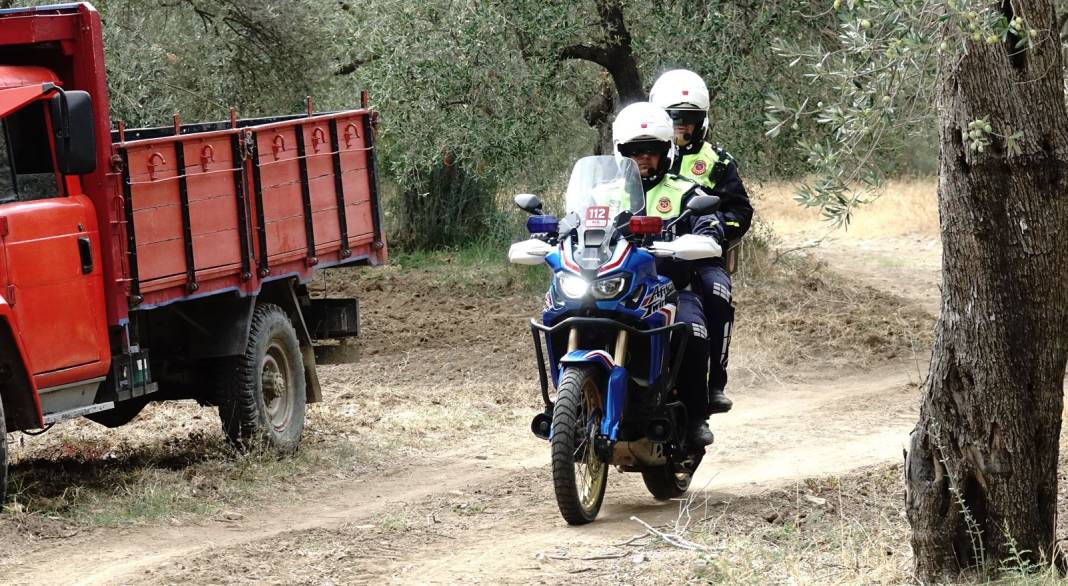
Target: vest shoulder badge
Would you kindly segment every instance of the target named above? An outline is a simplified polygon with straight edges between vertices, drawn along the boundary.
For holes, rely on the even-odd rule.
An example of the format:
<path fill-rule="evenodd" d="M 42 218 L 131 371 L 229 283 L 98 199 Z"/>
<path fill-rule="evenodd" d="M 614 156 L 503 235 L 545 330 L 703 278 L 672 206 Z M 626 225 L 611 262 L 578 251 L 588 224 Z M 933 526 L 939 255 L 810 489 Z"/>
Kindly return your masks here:
<path fill-rule="evenodd" d="M 704 175 L 707 170 L 707 166 L 706 162 L 703 158 L 699 158 L 695 160 L 691 168 L 691 173 L 696 176 Z"/>
<path fill-rule="evenodd" d="M 670 197 L 665 196 L 658 199 L 656 206 L 657 211 L 663 213 L 668 213 L 672 211 L 673 206 Z"/>

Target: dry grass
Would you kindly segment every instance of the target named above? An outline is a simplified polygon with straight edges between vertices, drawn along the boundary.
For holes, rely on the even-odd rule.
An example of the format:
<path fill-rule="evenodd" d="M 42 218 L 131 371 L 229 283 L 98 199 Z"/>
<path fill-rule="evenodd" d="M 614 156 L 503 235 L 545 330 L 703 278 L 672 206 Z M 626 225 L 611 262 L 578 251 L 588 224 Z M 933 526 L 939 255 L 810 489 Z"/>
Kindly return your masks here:
<path fill-rule="evenodd" d="M 811 479 L 755 496 L 717 503 L 700 513 L 700 520 L 689 527 L 691 538 L 716 550 L 715 554 L 695 563 L 693 569 L 695 576 L 711 584 L 899 584 L 908 581 L 909 548 L 907 524 L 901 515 L 902 494 L 900 465 L 871 468 L 843 477 Z"/>
<path fill-rule="evenodd" d="M 908 522 L 905 518 L 903 472 L 901 464 L 868 467 L 843 476 L 806 479 L 788 487 L 728 501 L 709 499 L 688 501 L 675 524 L 681 536 L 707 547 L 712 553 L 675 552 L 679 565 L 689 565 L 689 580 L 713 584 L 856 584 L 914 584 Z M 953 583 L 975 585 L 1052 586 L 1066 581 L 1055 568 L 1035 566 L 1020 557 L 995 561 L 987 574 L 972 568 L 962 570 Z M 1065 516 L 1058 517 L 1057 535 L 1063 535 L 1068 526 Z M 1068 486 L 1061 482 L 1058 501 L 1068 497 Z M 1068 457 L 1061 457 L 1060 470 L 1068 469 Z M 1068 443 L 1063 437 L 1060 444 L 1063 454 Z"/>
<path fill-rule="evenodd" d="M 834 231 L 834 235 L 840 237 L 869 238 L 902 236 L 937 237 L 939 229 L 936 180 L 931 177 L 890 181 L 886 186 L 883 195 L 871 203 L 859 209 L 847 229 Z M 794 199 L 797 185 L 793 183 L 775 183 L 751 185 L 750 189 L 758 218 L 767 223 L 778 233 L 784 235 L 804 235 L 810 237 L 826 233 L 832 229 L 830 225 L 822 221 L 818 210 L 802 208 Z"/>
<path fill-rule="evenodd" d="M 244 455 L 233 452 L 215 424 L 205 424 L 216 416 L 213 410 L 201 409 L 188 404 L 151 404 L 138 422 L 117 430 L 108 430 L 86 421 L 72 422 L 28 447 L 16 450 L 10 469 L 8 512 L 3 521 L 14 525 L 15 529 L 40 536 L 68 527 L 121 526 L 208 516 L 270 498 L 291 498 L 287 493 L 299 494 L 303 482 L 328 475 L 354 477 L 372 466 L 365 455 L 343 436 L 324 437 L 315 430 L 307 434 L 300 454 L 285 459 L 266 452 Z M 315 425 L 315 411 L 309 417 L 309 426 Z"/>
<path fill-rule="evenodd" d="M 759 274 L 742 276 L 735 284 L 736 321 L 731 356 L 731 376 L 745 383 L 784 378 L 817 370 L 866 367 L 879 363 L 905 359 L 926 362 L 923 358 L 929 350 L 934 317 L 912 302 L 836 273 L 820 262 L 809 258 L 785 258 L 775 262 L 775 249 L 753 254 L 748 263 L 760 267 Z"/>

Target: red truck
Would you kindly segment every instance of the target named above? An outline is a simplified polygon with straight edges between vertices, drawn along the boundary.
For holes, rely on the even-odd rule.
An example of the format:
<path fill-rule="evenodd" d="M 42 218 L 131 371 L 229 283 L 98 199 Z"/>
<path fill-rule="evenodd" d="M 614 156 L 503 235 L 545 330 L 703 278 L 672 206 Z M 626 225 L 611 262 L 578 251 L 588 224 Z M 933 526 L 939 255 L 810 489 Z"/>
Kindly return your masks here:
<path fill-rule="evenodd" d="M 380 222 L 373 136 L 374 117 L 363 94 L 361 109 L 317 114 L 310 111 L 298 115 L 183 125 L 133 130 L 111 125 L 100 20 L 92 5 L 80 3 L 0 11 L 0 409 L 0 432 L 41 429 L 61 420 L 84 416 L 111 428 L 131 421 L 149 401 L 191 399 L 218 409 L 227 438 L 242 448 L 259 441 L 282 452 L 296 449 L 303 429 L 305 404 L 321 400 L 313 346 L 318 339 L 351 337 L 358 331 L 358 307 L 355 299 L 311 299 L 306 284 L 320 268 L 386 263 L 387 249 Z M 6 483 L 6 442 L 0 442 L 0 505 Z"/>

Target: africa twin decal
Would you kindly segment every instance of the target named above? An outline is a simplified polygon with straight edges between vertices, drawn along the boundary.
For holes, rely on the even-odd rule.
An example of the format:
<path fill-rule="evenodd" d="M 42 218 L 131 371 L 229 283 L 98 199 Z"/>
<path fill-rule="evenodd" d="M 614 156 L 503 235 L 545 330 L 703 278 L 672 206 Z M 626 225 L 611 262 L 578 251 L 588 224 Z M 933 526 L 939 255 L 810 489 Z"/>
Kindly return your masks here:
<path fill-rule="evenodd" d="M 675 292 L 674 284 L 669 282 L 657 286 L 648 293 L 643 301 L 641 306 L 644 311 L 644 317 L 648 317 L 657 312 L 665 308 L 668 300 Z M 671 305 L 671 317 L 674 318 L 674 305 Z"/>

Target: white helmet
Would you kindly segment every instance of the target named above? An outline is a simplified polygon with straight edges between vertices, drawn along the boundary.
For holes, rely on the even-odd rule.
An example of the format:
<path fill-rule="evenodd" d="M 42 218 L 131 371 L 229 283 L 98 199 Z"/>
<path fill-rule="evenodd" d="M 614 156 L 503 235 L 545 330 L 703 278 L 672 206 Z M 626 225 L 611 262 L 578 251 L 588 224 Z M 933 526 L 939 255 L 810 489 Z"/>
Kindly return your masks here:
<path fill-rule="evenodd" d="M 689 70 L 678 69 L 664 72 L 651 87 L 649 101 L 666 110 L 672 119 L 685 123 L 700 124 L 700 131 L 686 140 L 690 141 L 703 141 L 707 133 L 709 124 L 707 113 L 710 106 L 710 96 L 707 86 L 699 75 Z"/>
<path fill-rule="evenodd" d="M 654 150 L 661 153 L 659 169 L 655 177 L 647 179 L 656 180 L 674 165 L 677 149 L 673 141 L 674 130 L 671 118 L 664 110 L 648 102 L 636 102 L 625 107 L 618 114 L 613 124 L 613 145 L 617 156 L 629 156 L 628 150 L 649 152 Z"/>

